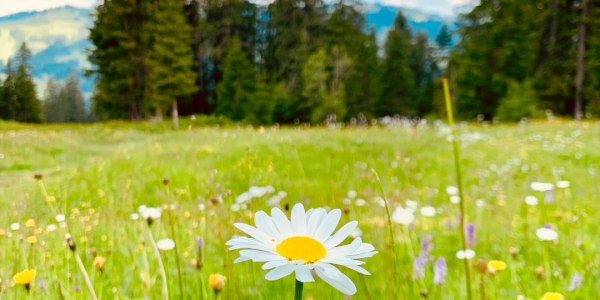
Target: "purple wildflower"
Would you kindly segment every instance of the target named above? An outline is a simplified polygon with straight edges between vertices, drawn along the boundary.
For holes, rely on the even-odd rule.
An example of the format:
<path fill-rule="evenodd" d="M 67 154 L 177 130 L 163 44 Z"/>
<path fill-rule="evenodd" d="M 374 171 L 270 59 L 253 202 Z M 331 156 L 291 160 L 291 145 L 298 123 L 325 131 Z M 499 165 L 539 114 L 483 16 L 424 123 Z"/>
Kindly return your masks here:
<path fill-rule="evenodd" d="M 583 279 L 581 275 L 580 274 L 576 272 L 577 273 L 574 273 L 571 279 L 568 289 L 569 291 L 573 291 L 581 287 L 583 283 Z"/>
<path fill-rule="evenodd" d="M 546 192 L 544 196 L 544 200 L 545 204 L 550 204 L 554 202 L 554 190 L 550 190 Z"/>
<path fill-rule="evenodd" d="M 204 241 L 202 237 L 198 237 L 196 241 L 197 247 L 200 249 L 204 248 Z"/>
<path fill-rule="evenodd" d="M 420 255 L 415 258 L 415 259 L 413 263 L 413 279 L 423 279 L 425 276 L 425 271 L 426 265 L 428 260 L 426 256 Z"/>
<path fill-rule="evenodd" d="M 440 285 L 444 284 L 447 276 L 448 271 L 446 262 L 444 258 L 440 257 L 435 261 L 434 266 L 434 276 L 433 281 L 435 285 Z"/>
<path fill-rule="evenodd" d="M 467 232 L 466 237 L 467 247 L 472 249 L 475 243 L 475 225 L 471 223 L 470 222 L 467 226 L 466 230 Z"/>

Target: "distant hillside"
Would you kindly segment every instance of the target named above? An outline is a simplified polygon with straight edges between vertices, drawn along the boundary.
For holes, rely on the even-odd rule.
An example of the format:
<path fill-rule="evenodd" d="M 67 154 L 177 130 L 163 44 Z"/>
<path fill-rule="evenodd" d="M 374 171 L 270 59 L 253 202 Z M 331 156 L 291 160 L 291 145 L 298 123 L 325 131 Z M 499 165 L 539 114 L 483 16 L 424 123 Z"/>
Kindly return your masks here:
<path fill-rule="evenodd" d="M 0 17 L 0 62 L 4 65 L 9 57 L 15 53 L 22 41 L 26 41 L 32 51 L 33 56 L 31 61 L 33 68 L 33 74 L 36 80 L 38 91 L 42 95 L 48 79 L 52 77 L 63 79 L 69 74 L 70 69 L 74 69 L 81 75 L 82 89 L 88 100 L 93 90 L 94 78 L 83 78 L 83 70 L 91 67 L 86 57 L 86 51 L 90 46 L 88 39 L 88 29 L 92 24 L 91 10 L 67 6 L 60 8 L 52 9 L 40 12 L 29 12 Z M 445 19 L 433 14 L 425 13 L 415 10 L 377 4 L 365 4 L 364 11 L 369 28 L 374 27 L 378 36 L 378 40 L 382 43 L 396 15 L 397 11 L 401 9 L 407 18 L 414 32 L 425 31 L 431 39 L 435 38 L 439 29 L 443 23 L 451 24 L 453 20 Z"/>

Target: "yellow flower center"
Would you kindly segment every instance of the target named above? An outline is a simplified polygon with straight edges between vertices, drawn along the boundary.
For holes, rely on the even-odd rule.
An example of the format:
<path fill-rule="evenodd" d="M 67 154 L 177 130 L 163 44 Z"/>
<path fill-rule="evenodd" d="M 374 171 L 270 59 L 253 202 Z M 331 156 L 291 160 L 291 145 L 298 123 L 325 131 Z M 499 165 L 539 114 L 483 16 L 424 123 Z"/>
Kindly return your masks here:
<path fill-rule="evenodd" d="M 318 261 L 326 256 L 326 249 L 322 243 L 313 238 L 305 236 L 294 236 L 285 239 L 278 244 L 275 249 L 278 254 L 285 257 L 290 260 L 302 260 L 306 263 L 312 263 Z"/>

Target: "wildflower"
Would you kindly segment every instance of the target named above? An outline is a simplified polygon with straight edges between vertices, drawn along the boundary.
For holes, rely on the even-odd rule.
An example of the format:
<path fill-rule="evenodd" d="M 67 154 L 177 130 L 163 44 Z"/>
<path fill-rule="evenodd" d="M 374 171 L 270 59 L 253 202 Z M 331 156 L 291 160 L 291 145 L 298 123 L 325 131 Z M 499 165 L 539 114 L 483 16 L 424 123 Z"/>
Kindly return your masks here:
<path fill-rule="evenodd" d="M 175 246 L 175 244 L 173 240 L 168 238 L 165 238 L 165 239 L 158 240 L 156 244 L 158 248 L 159 249 L 165 251 L 172 250 Z"/>
<path fill-rule="evenodd" d="M 55 196 L 47 196 L 46 200 L 48 203 L 52 203 L 56 202 L 56 200 Z"/>
<path fill-rule="evenodd" d="M 476 269 L 482 274 L 486 274 L 488 270 L 488 267 L 486 261 L 482 259 L 479 259 L 475 265 Z"/>
<path fill-rule="evenodd" d="M 461 200 L 459 196 L 457 195 L 454 195 L 450 196 L 450 202 L 454 204 L 459 204 Z"/>
<path fill-rule="evenodd" d="M 31 283 L 32 283 L 36 276 L 36 271 L 27 269 L 23 271 L 18 273 L 13 276 L 13 279 L 15 283 L 20 285 L 24 285 L 27 291 L 29 291 Z"/>
<path fill-rule="evenodd" d="M 498 271 L 505 270 L 507 265 L 506 264 L 504 261 L 498 260 L 490 260 L 487 265 L 488 269 L 492 272 Z"/>
<path fill-rule="evenodd" d="M 55 220 L 60 223 L 65 221 L 66 219 L 65 215 L 61 214 L 57 214 L 55 217 Z"/>
<path fill-rule="evenodd" d="M 10 225 L 10 229 L 13 231 L 16 231 L 20 229 L 20 224 L 18 223 L 13 223 Z"/>
<path fill-rule="evenodd" d="M 35 236 L 30 236 L 26 238 L 26 242 L 29 244 L 33 245 L 33 244 L 37 243 L 37 237 Z"/>
<path fill-rule="evenodd" d="M 28 219 L 25 224 L 27 228 L 32 228 L 36 226 L 36 223 L 34 219 Z"/>
<path fill-rule="evenodd" d="M 347 193 L 347 197 L 352 199 L 357 197 L 357 192 L 353 190 L 349 190 Z"/>
<path fill-rule="evenodd" d="M 355 201 L 355 205 L 361 207 L 366 205 L 366 201 L 364 199 L 360 198 Z"/>
<path fill-rule="evenodd" d="M 67 233 L 66 236 L 66 237 L 67 244 L 69 248 L 73 253 L 76 249 L 76 245 L 71 235 L 72 234 Z"/>
<path fill-rule="evenodd" d="M 208 282 L 209 280 L 209 285 L 214 291 L 217 294 L 224 288 L 226 277 L 220 274 L 216 273 L 212 274 L 210 274 L 209 277 Z"/>
<path fill-rule="evenodd" d="M 440 257 L 435 261 L 434 266 L 434 276 L 433 280 L 435 285 L 440 285 L 444 284 L 446 279 L 447 273 L 448 272 L 446 262 L 444 258 Z"/>
<path fill-rule="evenodd" d="M 473 247 L 475 243 L 475 225 L 471 223 L 469 223 L 468 225 L 467 223 L 466 234 L 466 242 L 468 247 Z"/>
<path fill-rule="evenodd" d="M 420 211 L 421 215 L 425 217 L 432 217 L 436 215 L 436 210 L 434 207 L 430 206 L 425 206 L 420 209 Z"/>
<path fill-rule="evenodd" d="M 461 250 L 457 251 L 456 256 L 457 258 L 462 260 L 465 259 L 472 259 L 475 255 L 475 251 L 474 251 L 471 249 L 464 249 L 466 250 Z"/>
<path fill-rule="evenodd" d="M 392 215 L 391 219 L 395 222 L 404 225 L 409 225 L 413 223 L 414 221 L 414 217 L 413 210 L 408 208 L 405 208 L 399 207 L 397 208 L 396 208 Z"/>
<path fill-rule="evenodd" d="M 147 221 L 148 225 L 150 226 L 153 222 L 161 217 L 162 209 L 159 207 L 147 207 L 143 205 L 138 208 L 138 211 L 140 215 L 143 219 Z"/>
<path fill-rule="evenodd" d="M 103 269 L 105 262 L 105 258 L 100 256 L 96 256 L 93 261 L 93 266 L 101 272 L 103 271 Z"/>
<path fill-rule="evenodd" d="M 414 259 L 413 264 L 413 279 L 417 280 L 418 279 L 423 279 L 425 276 L 425 268 L 428 260 L 426 256 L 420 255 Z"/>
<path fill-rule="evenodd" d="M 571 292 L 581 287 L 583 283 L 583 279 L 581 275 L 580 274 L 576 272 L 577 273 L 574 273 L 571 279 L 568 289 L 568 291 L 572 291 Z"/>
<path fill-rule="evenodd" d="M 449 186 L 447 187 L 446 188 L 446 193 L 451 196 L 458 195 L 458 193 L 459 191 L 457 187 L 453 186 Z"/>
<path fill-rule="evenodd" d="M 569 187 L 570 187 L 570 183 L 569 181 L 561 180 L 556 183 L 556 187 L 559 188 L 565 189 Z"/>
<path fill-rule="evenodd" d="M 534 191 L 542 192 L 546 192 L 554 189 L 554 185 L 550 183 L 538 182 L 533 182 L 530 184 L 530 188 Z"/>
<path fill-rule="evenodd" d="M 553 292 L 548 292 L 544 294 L 542 300 L 563 300 L 565 299 L 563 295 L 561 293 Z"/>
<path fill-rule="evenodd" d="M 46 226 L 46 231 L 49 232 L 55 231 L 57 228 L 58 227 L 54 224 L 50 224 Z"/>
<path fill-rule="evenodd" d="M 525 197 L 525 203 L 530 206 L 535 206 L 539 203 L 538 198 L 532 195 L 529 195 Z"/>
<path fill-rule="evenodd" d="M 418 202 L 413 200 L 406 200 L 405 204 L 407 208 L 408 208 L 414 211 L 418 208 Z"/>
<path fill-rule="evenodd" d="M 296 281 L 305 282 L 313 282 L 316 275 L 343 293 L 349 295 L 356 294 L 356 287 L 353 282 L 334 265 L 341 265 L 363 274 L 370 275 L 370 273 L 359 265 L 364 263 L 358 259 L 370 257 L 377 253 L 371 244 L 363 243 L 361 238 L 356 238 L 349 245 L 339 246 L 357 226 L 357 222 L 353 221 L 346 224 L 334 233 L 342 214 L 341 209 L 333 209 L 328 214 L 324 208 L 311 209 L 305 212 L 303 205 L 299 203 L 293 206 L 290 221 L 279 208 L 273 208 L 270 216 L 261 210 L 255 214 L 255 221 L 256 227 L 240 223 L 233 224 L 251 237 L 238 237 L 231 239 L 227 243 L 231 250 L 243 249 L 235 262 L 250 260 L 257 262 L 265 262 L 262 268 L 269 271 L 266 275 L 266 280 L 277 280 L 295 272 Z"/>
<path fill-rule="evenodd" d="M 204 241 L 202 237 L 198 237 L 196 243 L 198 252 L 197 253 L 197 259 L 195 264 L 196 268 L 200 270 L 203 266 L 203 262 L 204 252 L 203 254 L 204 248 Z"/>
<path fill-rule="evenodd" d="M 35 173 L 33 176 L 35 180 L 42 180 L 43 178 L 43 174 L 41 173 Z"/>
<path fill-rule="evenodd" d="M 547 227 L 543 227 L 536 230 L 536 234 L 538 238 L 542 241 L 556 241 L 558 238 L 558 233 L 554 230 L 550 228 Z"/>

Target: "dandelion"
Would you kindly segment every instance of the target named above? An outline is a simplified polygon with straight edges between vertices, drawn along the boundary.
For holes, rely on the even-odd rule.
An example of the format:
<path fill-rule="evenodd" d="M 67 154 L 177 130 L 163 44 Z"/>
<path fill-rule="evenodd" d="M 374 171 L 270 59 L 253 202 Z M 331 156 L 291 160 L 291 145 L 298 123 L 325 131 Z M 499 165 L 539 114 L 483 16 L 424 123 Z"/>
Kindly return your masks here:
<path fill-rule="evenodd" d="M 565 299 L 563 295 L 561 293 L 553 292 L 548 292 L 544 294 L 542 300 L 563 300 Z"/>
<path fill-rule="evenodd" d="M 27 228 L 32 228 L 36 226 L 36 223 L 34 219 L 28 219 L 25 224 Z"/>
<path fill-rule="evenodd" d="M 96 256 L 93 261 L 92 265 L 98 270 L 101 272 L 103 272 L 103 268 L 105 263 L 105 258 L 100 256 Z"/>
<path fill-rule="evenodd" d="M 539 203 L 538 198 L 532 195 L 529 195 L 525 197 L 525 203 L 530 206 L 535 206 Z"/>
<path fill-rule="evenodd" d="M 505 270 L 507 266 L 505 262 L 500 260 L 490 260 L 487 264 L 488 269 L 492 272 Z"/>
<path fill-rule="evenodd" d="M 393 213 L 391 219 L 396 223 L 404 225 L 409 225 L 413 223 L 414 221 L 414 217 L 413 210 L 408 208 L 397 207 Z"/>
<path fill-rule="evenodd" d="M 175 245 L 174 241 L 172 239 L 166 238 L 164 239 L 158 240 L 156 244 L 159 250 L 166 251 L 174 249 Z"/>
<path fill-rule="evenodd" d="M 212 274 L 210 274 L 209 277 L 208 281 L 209 285 L 213 290 L 217 295 L 224 287 L 226 279 L 226 277 L 220 274 L 216 273 Z"/>
<path fill-rule="evenodd" d="M 138 208 L 138 211 L 141 217 L 145 220 L 146 220 L 149 226 L 153 223 L 153 221 L 157 220 L 161 217 L 162 211 L 163 210 L 159 207 L 148 207 L 144 205 L 143 205 Z"/>
<path fill-rule="evenodd" d="M 457 258 L 462 260 L 466 259 L 469 260 L 475 257 L 475 251 L 471 249 L 464 249 L 466 250 L 461 250 L 457 251 L 456 256 Z"/>
<path fill-rule="evenodd" d="M 583 283 L 583 279 L 581 275 L 580 274 L 576 272 L 577 273 L 574 273 L 571 279 L 568 289 L 568 291 L 572 292 L 573 291 L 581 287 Z"/>
<path fill-rule="evenodd" d="M 448 268 L 447 270 L 447 265 L 445 259 L 442 257 L 440 257 L 435 261 L 434 266 L 434 274 L 433 281 L 435 285 L 440 285 L 444 284 L 447 276 Z"/>
<path fill-rule="evenodd" d="M 37 243 L 37 237 L 35 236 L 30 236 L 26 238 L 26 242 L 29 244 L 33 245 L 33 244 Z"/>
<path fill-rule="evenodd" d="M 20 285 L 24 285 L 27 291 L 29 291 L 31 283 L 32 283 L 36 276 L 36 271 L 27 269 L 23 271 L 18 273 L 13 276 L 13 279 L 15 283 Z"/>
<path fill-rule="evenodd" d="M 545 226 L 536 230 L 536 234 L 539 240 L 544 241 L 556 241 L 558 238 L 558 233 L 554 230 L 551 228 Z"/>
<path fill-rule="evenodd" d="M 305 212 L 303 205 L 299 203 L 292 208 L 290 221 L 279 208 L 272 208 L 270 217 L 264 211 L 260 211 L 255 214 L 255 227 L 240 222 L 233 225 L 246 233 L 250 237 L 238 237 L 231 239 L 227 243 L 231 250 L 243 249 L 240 253 L 240 257 L 235 260 L 236 263 L 248 260 L 265 263 L 262 268 L 269 271 L 266 275 L 266 280 L 277 280 L 295 272 L 296 282 L 296 292 L 301 291 L 303 282 L 314 282 L 314 274 L 346 295 L 356 294 L 356 287 L 353 282 L 334 265 L 340 265 L 366 275 L 371 274 L 359 265 L 363 263 L 360 259 L 370 257 L 377 253 L 371 244 L 363 243 L 360 237 L 355 239 L 348 245 L 339 246 L 357 226 L 357 222 L 353 221 L 346 224 L 334 233 L 341 217 L 341 209 L 333 209 L 328 214 L 324 208 L 311 209 Z"/>

